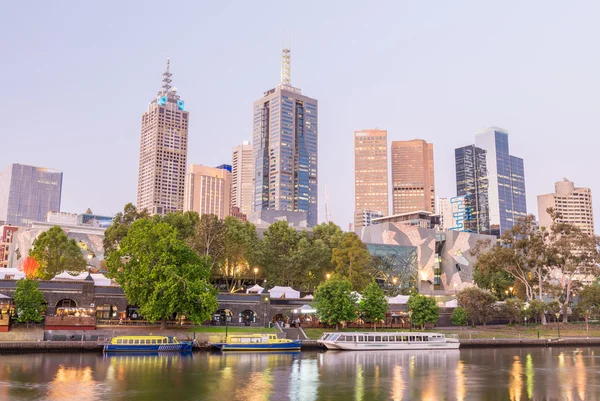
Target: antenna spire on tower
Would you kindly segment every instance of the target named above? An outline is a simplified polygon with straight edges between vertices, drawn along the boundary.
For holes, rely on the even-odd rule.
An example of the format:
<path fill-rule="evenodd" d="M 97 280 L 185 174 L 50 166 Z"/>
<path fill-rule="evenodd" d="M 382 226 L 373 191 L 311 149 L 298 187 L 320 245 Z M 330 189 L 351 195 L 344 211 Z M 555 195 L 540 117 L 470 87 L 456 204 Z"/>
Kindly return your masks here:
<path fill-rule="evenodd" d="M 163 78 L 162 82 L 163 82 L 162 88 L 165 93 L 169 93 L 171 88 L 172 88 L 170 84 L 172 81 L 170 77 L 173 75 L 170 72 L 170 60 L 171 59 L 167 58 L 166 66 L 166 70 L 163 74 Z"/>
<path fill-rule="evenodd" d="M 284 29 L 282 26 L 282 43 L 281 66 L 281 84 L 286 85 L 291 85 L 291 59 L 289 45 L 290 39 L 288 39 L 288 48 L 285 47 L 285 38 Z"/>

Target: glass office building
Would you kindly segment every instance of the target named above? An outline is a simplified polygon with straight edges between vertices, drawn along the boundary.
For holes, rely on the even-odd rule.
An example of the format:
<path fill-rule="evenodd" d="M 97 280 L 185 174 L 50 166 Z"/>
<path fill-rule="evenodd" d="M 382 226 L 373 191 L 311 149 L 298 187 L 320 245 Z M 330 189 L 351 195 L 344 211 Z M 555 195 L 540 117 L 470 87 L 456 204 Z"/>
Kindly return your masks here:
<path fill-rule="evenodd" d="M 461 212 L 461 219 L 453 219 L 453 222 L 444 222 L 448 227 L 452 227 L 458 231 L 463 231 L 487 234 L 490 232 L 489 220 L 488 183 L 486 156 L 486 151 L 473 145 L 467 146 L 455 149 L 455 160 L 456 176 L 457 196 L 462 197 L 461 203 L 457 208 L 457 212 Z M 457 200 L 452 197 L 452 201 Z"/>
<path fill-rule="evenodd" d="M 505 130 L 495 127 L 490 127 L 476 134 L 475 146 L 486 151 L 486 160 L 489 186 L 488 190 L 490 233 L 499 236 L 506 230 L 511 228 L 518 219 L 527 216 L 524 171 L 523 159 L 510 155 L 509 151 L 508 134 Z"/>
<path fill-rule="evenodd" d="M 253 114 L 254 190 L 253 207 L 254 213 L 262 210 L 305 211 L 309 227 L 316 225 L 318 220 L 317 201 L 317 170 L 318 104 L 317 100 L 301 95 L 301 90 L 292 86 L 284 81 L 275 88 L 265 92 L 264 97 L 254 103 Z"/>
<path fill-rule="evenodd" d="M 45 221 L 47 213 L 51 211 L 60 211 L 63 173 L 45 168 L 18 164 L 13 164 L 0 174 L 0 220 L 7 224 L 21 226 L 27 226 L 34 221 Z"/>

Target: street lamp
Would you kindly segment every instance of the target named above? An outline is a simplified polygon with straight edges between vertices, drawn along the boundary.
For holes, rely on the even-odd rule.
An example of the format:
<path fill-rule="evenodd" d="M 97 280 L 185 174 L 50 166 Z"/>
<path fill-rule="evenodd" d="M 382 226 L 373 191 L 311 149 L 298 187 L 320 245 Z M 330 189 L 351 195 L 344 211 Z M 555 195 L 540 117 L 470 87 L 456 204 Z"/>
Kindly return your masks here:
<path fill-rule="evenodd" d="M 526 315 L 524 318 L 526 325 L 526 330 L 528 327 L 528 318 Z"/>
<path fill-rule="evenodd" d="M 412 332 L 412 317 L 413 311 L 411 310 L 410 309 L 407 313 L 409 317 L 410 332 Z"/>
<path fill-rule="evenodd" d="M 394 285 L 395 286 L 397 282 L 397 278 L 395 276 L 392 280 L 392 281 Z"/>
<path fill-rule="evenodd" d="M 329 280 L 331 276 L 331 274 L 329 273 L 326 274 L 326 279 Z"/>
<path fill-rule="evenodd" d="M 91 260 L 93 257 L 94 256 L 90 253 L 89 252 L 87 256 L 88 262 L 88 275 L 85 280 L 88 281 L 92 281 L 93 279 L 91 276 Z"/>
<path fill-rule="evenodd" d="M 560 338 L 560 327 L 558 319 L 559 319 L 560 313 L 561 312 L 557 312 L 555 313 L 557 325 L 558 338 Z"/>
<path fill-rule="evenodd" d="M 259 269 L 256 267 L 253 269 L 254 273 L 254 277 L 255 285 L 257 284 L 256 276 L 258 272 Z"/>

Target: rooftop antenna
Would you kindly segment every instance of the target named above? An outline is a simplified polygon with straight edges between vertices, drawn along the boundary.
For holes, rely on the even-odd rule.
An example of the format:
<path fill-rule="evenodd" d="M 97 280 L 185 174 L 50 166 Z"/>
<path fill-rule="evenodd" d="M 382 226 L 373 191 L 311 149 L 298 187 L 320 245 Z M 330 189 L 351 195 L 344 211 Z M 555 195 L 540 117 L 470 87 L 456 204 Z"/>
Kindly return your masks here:
<path fill-rule="evenodd" d="M 291 85 L 291 72 L 290 51 L 289 47 L 290 43 L 291 31 L 290 31 L 288 39 L 288 48 L 285 47 L 285 39 L 284 28 L 282 25 L 282 43 L 281 66 L 281 84 L 286 85 Z"/>
<path fill-rule="evenodd" d="M 163 74 L 163 81 L 162 79 L 163 84 L 162 87 L 165 94 L 170 92 L 171 87 L 170 83 L 172 82 L 171 78 L 170 78 L 172 75 L 169 70 L 170 70 L 170 60 L 171 59 L 167 58 L 166 66 L 166 70 Z"/>

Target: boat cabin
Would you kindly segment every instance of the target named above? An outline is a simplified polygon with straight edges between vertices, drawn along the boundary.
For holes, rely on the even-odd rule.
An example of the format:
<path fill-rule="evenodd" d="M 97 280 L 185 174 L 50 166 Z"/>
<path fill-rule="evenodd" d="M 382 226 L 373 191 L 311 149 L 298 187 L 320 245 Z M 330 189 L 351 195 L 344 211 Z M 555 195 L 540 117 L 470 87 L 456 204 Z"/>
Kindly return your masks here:
<path fill-rule="evenodd" d="M 380 333 L 325 333 L 320 339 L 320 341 L 341 342 L 357 342 L 361 343 L 378 342 L 392 342 L 396 343 L 409 342 L 445 342 L 445 335 L 434 333 L 395 333 L 397 332 L 389 333 L 382 332 Z"/>
<path fill-rule="evenodd" d="M 155 336 L 120 336 L 112 339 L 110 344 L 125 345 L 146 345 L 169 344 L 177 344 L 178 342 L 175 338 L 171 337 Z"/>

